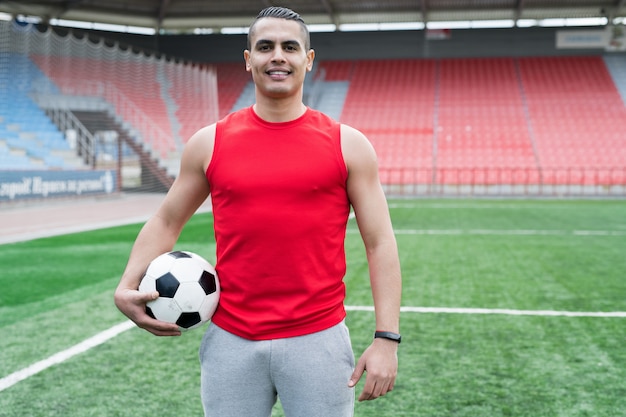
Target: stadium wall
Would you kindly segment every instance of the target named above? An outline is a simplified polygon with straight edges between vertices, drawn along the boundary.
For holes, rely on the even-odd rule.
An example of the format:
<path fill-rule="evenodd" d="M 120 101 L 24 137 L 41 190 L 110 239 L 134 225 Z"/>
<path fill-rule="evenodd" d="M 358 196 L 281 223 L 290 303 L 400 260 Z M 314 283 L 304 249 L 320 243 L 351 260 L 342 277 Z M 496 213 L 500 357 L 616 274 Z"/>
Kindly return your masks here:
<path fill-rule="evenodd" d="M 601 48 L 558 49 L 557 44 L 559 30 L 547 28 L 467 30 L 442 31 L 439 39 L 426 39 L 425 31 L 348 33 L 312 33 L 313 45 L 321 62 L 342 61 L 351 65 L 359 60 L 368 61 L 380 60 L 376 65 L 398 59 L 412 60 L 420 65 L 440 59 L 456 62 L 453 58 L 496 58 L 551 57 L 579 55 L 585 58 L 610 54 Z M 388 181 L 390 193 L 405 195 L 427 194 L 460 195 L 623 195 L 626 188 L 624 167 L 619 166 L 619 171 L 594 170 L 589 173 L 579 169 L 558 174 L 559 180 L 546 183 L 533 180 L 531 173 L 515 168 L 505 171 L 501 179 L 499 170 L 489 172 L 498 174 L 497 187 L 491 186 L 493 181 L 480 180 L 484 175 L 480 169 L 468 171 L 468 167 L 448 169 L 441 174 L 455 177 L 445 181 L 446 186 L 452 184 L 454 188 L 446 189 L 431 188 L 441 185 L 427 170 L 426 175 L 432 177 L 434 181 L 405 180 L 410 176 L 420 175 L 414 167 L 409 172 L 403 167 L 397 172 L 395 165 L 387 175 L 401 180 Z M 246 35 L 170 35 L 148 36 L 62 29 L 54 28 L 55 32 L 65 35 L 70 32 L 79 39 L 102 37 L 107 40 L 100 43 L 109 47 L 121 47 L 122 51 L 146 52 L 146 57 L 169 58 L 190 63 L 227 63 L 219 68 L 228 68 L 242 63 L 242 52 L 245 48 Z M 612 55 L 621 62 L 626 56 L 621 52 Z M 204 65 L 192 65 L 203 69 Z M 515 179 L 508 178 L 515 173 Z M 549 75 L 554 72 L 548 68 Z M 433 144 L 437 143 L 435 134 Z"/>
<path fill-rule="evenodd" d="M 557 32 L 561 31 L 602 30 L 598 28 L 534 28 L 477 29 L 449 30 L 447 39 L 426 39 L 426 31 L 391 31 L 311 33 L 312 43 L 319 60 L 372 59 L 421 58 L 510 57 L 539 56 L 603 55 L 606 51 L 602 48 L 557 48 Z M 167 35 L 151 36 L 102 32 L 93 32 L 106 38 L 141 49 L 157 52 L 173 57 L 200 63 L 227 62 L 236 62 L 242 60 L 246 42 L 246 35 Z"/>

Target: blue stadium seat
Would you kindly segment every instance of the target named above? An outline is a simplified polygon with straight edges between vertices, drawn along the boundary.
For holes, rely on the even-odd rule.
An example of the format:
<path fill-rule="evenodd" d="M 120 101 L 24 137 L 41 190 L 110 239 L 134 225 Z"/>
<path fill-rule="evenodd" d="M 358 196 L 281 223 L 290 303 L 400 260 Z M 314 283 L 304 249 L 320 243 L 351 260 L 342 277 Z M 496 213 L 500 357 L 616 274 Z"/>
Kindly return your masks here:
<path fill-rule="evenodd" d="M 0 140 L 4 141 L 6 147 L 2 155 L 0 166 L 2 170 L 45 168 L 61 169 L 74 167 L 67 166 L 63 158 L 51 153 L 56 150 L 70 150 L 63 135 L 45 113 L 28 95 L 36 88 L 43 88 L 52 93 L 59 92 L 53 84 L 28 57 L 20 54 L 2 52 L 0 56 L 0 80 L 6 80 L 0 93 L 4 96 L 0 103 Z M 20 151 L 26 155 L 10 153 L 10 149 Z M 33 159 L 40 162 L 36 164 Z"/>

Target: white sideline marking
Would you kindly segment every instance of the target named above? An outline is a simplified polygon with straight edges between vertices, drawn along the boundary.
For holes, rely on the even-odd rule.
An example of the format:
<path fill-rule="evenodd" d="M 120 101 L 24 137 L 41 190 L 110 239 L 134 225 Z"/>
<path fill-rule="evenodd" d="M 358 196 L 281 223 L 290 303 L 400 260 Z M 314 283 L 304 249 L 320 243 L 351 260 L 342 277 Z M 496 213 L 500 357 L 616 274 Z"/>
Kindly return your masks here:
<path fill-rule="evenodd" d="M 526 316 L 550 316 L 573 317 L 601 317 L 606 318 L 613 317 L 626 318 L 626 312 L 582 312 L 562 311 L 540 310 L 526 310 L 504 309 L 465 308 L 429 307 L 406 307 L 401 307 L 401 312 L 421 313 L 468 314 L 486 314 L 503 315 Z M 374 306 L 346 306 L 346 310 L 351 311 L 374 311 Z"/>
<path fill-rule="evenodd" d="M 531 236 L 535 235 L 544 236 L 566 236 L 570 235 L 579 236 L 622 236 L 626 235 L 626 231 L 594 230 L 544 230 L 510 229 L 506 230 L 490 229 L 471 229 L 467 230 L 455 229 L 425 230 L 415 229 L 401 229 L 393 231 L 397 234 L 422 235 L 490 235 L 521 236 Z"/>
<path fill-rule="evenodd" d="M 54 365 L 59 364 L 77 355 L 97 346 L 134 327 L 134 323 L 129 320 L 112 327 L 76 345 L 0 379 L 0 392 Z M 406 313 L 462 314 L 485 314 L 523 316 L 550 316 L 575 317 L 626 318 L 626 312 L 581 312 L 537 310 L 492 309 L 476 308 L 418 307 L 401 306 L 401 312 Z M 374 306 L 345 306 L 347 311 L 361 311 L 374 312 Z"/>
<path fill-rule="evenodd" d="M 62 363 L 74 356 L 84 352 L 105 342 L 123 332 L 136 326 L 132 321 L 125 321 L 86 340 L 63 351 L 57 353 L 45 359 L 40 361 L 0 379 L 0 392 L 23 380 L 40 372 L 56 364 Z"/>
<path fill-rule="evenodd" d="M 453 236 L 464 235 L 490 235 L 513 236 L 626 236 L 626 231 L 596 230 L 546 230 L 506 229 L 502 230 L 494 229 L 470 229 L 466 230 L 460 229 L 394 229 L 395 235 L 449 235 Z M 348 229 L 346 233 L 358 233 L 357 229 Z"/>
<path fill-rule="evenodd" d="M 487 203 L 454 203 L 451 201 L 447 203 L 431 203 L 424 201 L 415 203 L 407 202 L 390 202 L 388 205 L 389 208 L 398 209 L 475 209 L 479 210 L 490 209 L 550 209 L 558 208 L 563 209 L 576 209 L 576 207 L 568 204 L 530 204 L 524 203 L 520 204 L 510 203 L 495 203 L 491 204 Z"/>

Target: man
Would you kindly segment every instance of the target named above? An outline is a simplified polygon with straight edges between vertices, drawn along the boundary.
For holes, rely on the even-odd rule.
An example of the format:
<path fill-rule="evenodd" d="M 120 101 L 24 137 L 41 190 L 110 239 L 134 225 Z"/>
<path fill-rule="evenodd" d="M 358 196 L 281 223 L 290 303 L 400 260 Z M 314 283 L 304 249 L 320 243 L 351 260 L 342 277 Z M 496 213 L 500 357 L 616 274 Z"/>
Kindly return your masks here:
<path fill-rule="evenodd" d="M 298 14 L 286 8 L 272 7 L 263 10 L 251 25 L 244 55 L 246 70 L 252 74 L 256 92 L 255 104 L 197 132 L 188 142 L 182 156 L 180 173 L 158 210 L 140 231 L 115 295 L 116 306 L 136 324 L 158 336 L 179 336 L 178 326 L 151 319 L 145 312 L 145 304 L 159 294 L 140 294 L 137 289 L 143 271 L 153 258 L 173 248 L 185 223 L 206 198 L 212 197 L 217 256 L 216 265 L 222 288 L 220 303 L 200 346 L 202 400 L 206 416 L 268 417 L 278 395 L 287 417 L 317 416 L 340 417 L 353 415 L 354 387 L 366 370 L 367 374 L 359 401 L 375 399 L 392 390 L 396 379 L 401 280 L 397 249 L 386 202 L 379 180 L 375 151 L 362 133 L 307 107 L 302 103 L 304 76 L 312 67 L 315 55 L 306 26 Z M 344 240 L 350 205 L 354 211 L 366 251 L 375 310 L 376 336 L 356 365 L 344 320 L 345 270 Z"/>

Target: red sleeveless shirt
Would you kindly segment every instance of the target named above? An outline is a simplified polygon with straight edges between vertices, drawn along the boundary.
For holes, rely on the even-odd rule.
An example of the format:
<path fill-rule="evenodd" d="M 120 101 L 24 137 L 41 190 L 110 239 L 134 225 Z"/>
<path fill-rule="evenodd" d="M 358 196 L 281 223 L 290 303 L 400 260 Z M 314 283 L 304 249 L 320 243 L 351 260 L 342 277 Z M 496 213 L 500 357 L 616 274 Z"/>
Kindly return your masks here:
<path fill-rule="evenodd" d="M 231 114 L 217 123 L 213 156 L 206 173 L 211 189 L 217 257 L 216 268 L 221 284 L 220 304 L 212 320 L 220 327 L 243 338 L 258 340 L 300 336 L 327 329 L 342 321 L 346 315 L 343 303 L 345 296 L 344 276 L 346 269 L 344 245 L 347 221 L 350 208 L 346 189 L 347 171 L 341 151 L 340 124 L 320 112 L 309 109 L 298 119 L 283 123 L 269 123 L 260 118 L 249 107 Z"/>

